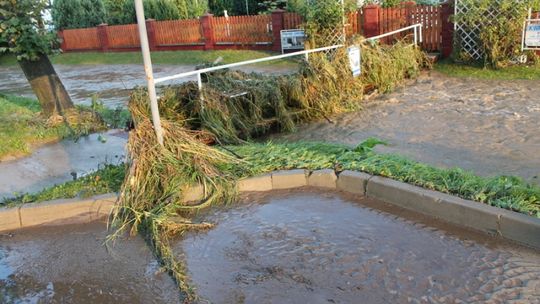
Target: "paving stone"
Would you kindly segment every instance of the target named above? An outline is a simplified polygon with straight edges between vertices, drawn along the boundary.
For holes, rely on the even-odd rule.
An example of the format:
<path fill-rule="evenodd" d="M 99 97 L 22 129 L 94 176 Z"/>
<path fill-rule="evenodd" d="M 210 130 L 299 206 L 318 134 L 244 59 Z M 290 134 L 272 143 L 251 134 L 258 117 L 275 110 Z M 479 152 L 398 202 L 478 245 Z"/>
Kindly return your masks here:
<path fill-rule="evenodd" d="M 273 189 L 288 189 L 301 187 L 307 185 L 306 171 L 302 169 L 297 169 L 295 170 L 291 170 L 277 171 L 272 174 L 272 185 Z"/>
<path fill-rule="evenodd" d="M 330 188 L 335 189 L 336 187 L 337 177 L 333 169 L 324 169 L 322 170 L 318 170 L 314 171 L 309 175 L 308 180 L 308 184 L 309 186 L 325 188 Z"/>
<path fill-rule="evenodd" d="M 540 249 L 540 219 L 523 214 L 506 210 L 502 210 L 500 218 L 500 232 L 503 237 L 514 240 L 523 244 Z"/>
<path fill-rule="evenodd" d="M 4 231 L 17 229 L 21 227 L 20 223 L 19 214 L 19 209 L 18 207 L 15 207 L 11 208 L 0 208 L 0 231 Z"/>
<path fill-rule="evenodd" d="M 70 223 L 82 223 L 92 221 L 91 210 L 95 199 L 88 199 L 84 200 L 76 199 L 60 199 L 46 202 L 25 204 L 20 209 L 21 223 L 23 227 L 34 226 L 64 220 L 69 220 Z"/>
<path fill-rule="evenodd" d="M 268 191 L 272 190 L 272 177 L 271 173 L 266 175 L 252 177 L 244 179 L 238 181 L 238 192 L 249 192 Z"/>
<path fill-rule="evenodd" d="M 365 191 L 367 182 L 372 176 L 366 173 L 346 170 L 340 173 L 337 180 L 337 189 L 354 194 L 365 195 Z"/>

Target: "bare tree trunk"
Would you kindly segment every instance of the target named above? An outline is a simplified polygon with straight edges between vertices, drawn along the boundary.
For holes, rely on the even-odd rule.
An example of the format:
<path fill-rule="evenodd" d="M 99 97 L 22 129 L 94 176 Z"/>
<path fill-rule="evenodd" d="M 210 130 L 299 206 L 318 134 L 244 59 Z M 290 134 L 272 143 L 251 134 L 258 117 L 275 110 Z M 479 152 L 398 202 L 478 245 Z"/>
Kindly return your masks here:
<path fill-rule="evenodd" d="M 63 115 L 64 111 L 74 107 L 73 103 L 60 79 L 56 73 L 52 64 L 46 55 L 40 55 L 39 59 L 34 61 L 24 60 L 18 62 L 39 101 L 42 107 L 42 113 L 47 116 L 58 115 Z"/>

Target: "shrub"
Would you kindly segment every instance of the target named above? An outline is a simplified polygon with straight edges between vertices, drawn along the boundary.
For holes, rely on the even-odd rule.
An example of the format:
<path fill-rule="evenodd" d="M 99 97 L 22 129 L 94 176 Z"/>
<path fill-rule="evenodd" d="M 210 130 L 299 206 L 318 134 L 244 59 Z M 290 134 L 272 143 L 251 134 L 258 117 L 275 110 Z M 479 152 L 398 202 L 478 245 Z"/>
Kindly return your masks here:
<path fill-rule="evenodd" d="M 66 29 L 79 28 L 92 27 L 100 24 L 106 22 L 106 11 L 102 0 L 54 0 L 52 8 L 52 13 L 53 23 L 57 29 Z"/>
<path fill-rule="evenodd" d="M 536 0 L 515 1 L 513 0 L 501 0 L 497 1 L 489 0 L 462 0 L 462 4 L 471 8 L 465 13 L 459 14 L 455 16 L 457 22 L 461 23 L 467 28 L 472 29 L 479 25 L 481 25 L 478 37 L 479 46 L 483 49 L 483 56 L 482 60 L 485 66 L 489 66 L 495 68 L 500 68 L 509 65 L 517 56 L 521 54 L 521 40 L 523 25 L 527 15 L 528 7 L 540 8 L 540 1 Z M 471 61 L 466 54 L 458 50 L 456 55 L 458 60 Z M 498 12 L 495 17 L 490 13 L 494 11 Z"/>

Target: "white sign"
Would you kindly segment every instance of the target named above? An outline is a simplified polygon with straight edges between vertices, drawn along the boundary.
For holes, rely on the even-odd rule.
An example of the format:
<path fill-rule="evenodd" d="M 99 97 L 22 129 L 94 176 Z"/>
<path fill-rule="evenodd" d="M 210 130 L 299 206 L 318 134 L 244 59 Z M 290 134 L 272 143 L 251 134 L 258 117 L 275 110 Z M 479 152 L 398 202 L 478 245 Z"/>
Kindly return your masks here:
<path fill-rule="evenodd" d="M 351 70 L 354 78 L 360 76 L 361 72 L 361 52 L 359 47 L 357 46 L 350 46 L 352 47 L 348 47 L 348 54 L 350 65 Z"/>
<path fill-rule="evenodd" d="M 281 42 L 282 54 L 286 50 L 304 50 L 305 46 L 304 44 L 306 36 L 304 30 L 298 29 L 293 29 L 291 30 L 282 30 L 280 34 L 281 34 Z"/>
<path fill-rule="evenodd" d="M 525 38 L 525 45 L 528 47 L 540 47 L 540 24 L 528 24 L 526 29 Z"/>

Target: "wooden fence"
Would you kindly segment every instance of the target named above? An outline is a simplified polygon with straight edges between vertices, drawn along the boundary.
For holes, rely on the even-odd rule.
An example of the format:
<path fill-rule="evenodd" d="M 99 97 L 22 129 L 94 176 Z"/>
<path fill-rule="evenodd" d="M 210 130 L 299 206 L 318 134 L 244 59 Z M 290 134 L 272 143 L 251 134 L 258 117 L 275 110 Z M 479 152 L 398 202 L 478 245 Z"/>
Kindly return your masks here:
<path fill-rule="evenodd" d="M 211 19 L 215 42 L 221 44 L 238 44 L 242 45 L 257 44 L 272 44 L 273 41 L 271 19 L 271 15 L 256 15 L 252 16 L 243 16 L 221 17 L 216 17 Z"/>
<path fill-rule="evenodd" d="M 217 17 L 207 14 L 197 19 L 165 21 L 147 20 L 147 26 L 150 48 L 154 50 L 171 50 L 194 49 L 203 50 L 237 48 L 244 49 L 280 50 L 281 43 L 279 34 L 281 30 L 301 28 L 304 21 L 302 17 L 295 13 L 276 11 L 271 14 L 265 15 Z M 355 35 L 362 35 L 369 37 L 377 35 L 417 23 L 422 23 L 424 38 L 422 46 L 426 51 L 436 51 L 441 50 L 443 28 L 442 7 L 408 4 L 392 8 L 383 8 L 377 5 L 368 5 L 361 10 L 349 13 L 346 17 L 346 24 L 345 31 L 348 37 Z M 63 51 L 87 51 L 91 50 L 112 51 L 137 50 L 140 46 L 138 33 L 136 24 L 112 26 L 102 25 L 96 27 L 83 29 L 65 30 L 58 33 L 63 40 L 62 47 Z M 403 38 L 403 34 L 383 39 L 383 43 L 391 43 L 397 38 Z"/>
<path fill-rule="evenodd" d="M 202 28 L 199 19 L 191 19 L 189 20 L 178 20 L 155 22 L 154 28 L 156 44 L 160 46 L 167 46 L 190 45 L 204 44 L 204 38 Z"/>

